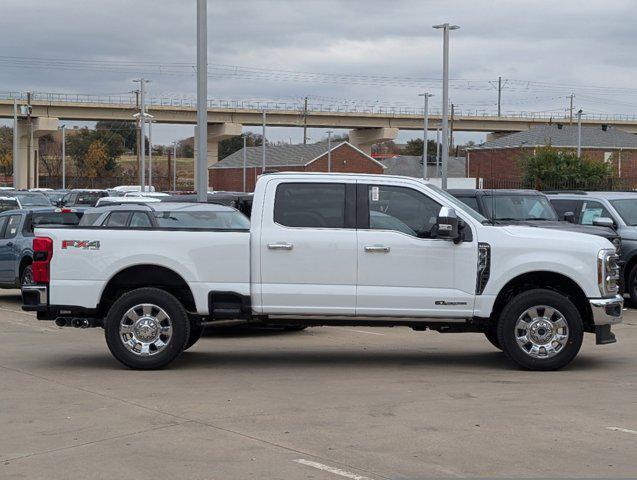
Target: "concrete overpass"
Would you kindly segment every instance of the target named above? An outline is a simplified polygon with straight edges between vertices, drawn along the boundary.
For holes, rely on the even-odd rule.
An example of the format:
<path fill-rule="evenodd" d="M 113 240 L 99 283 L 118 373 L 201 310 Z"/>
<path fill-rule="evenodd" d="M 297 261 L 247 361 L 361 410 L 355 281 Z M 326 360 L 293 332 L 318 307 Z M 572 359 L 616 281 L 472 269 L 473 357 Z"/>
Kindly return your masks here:
<path fill-rule="evenodd" d="M 364 151 L 370 152 L 372 144 L 387 140 L 395 139 L 400 130 L 422 130 L 423 111 L 407 107 L 323 105 L 311 105 L 307 109 L 301 104 L 293 103 L 210 100 L 208 114 L 209 131 L 208 136 L 209 165 L 217 162 L 218 141 L 241 134 L 243 125 L 254 126 L 261 125 L 263 109 L 267 111 L 267 126 L 349 129 L 351 142 Z M 35 136 L 57 128 L 58 120 L 75 121 L 122 120 L 131 122 L 138 109 L 135 97 L 127 96 L 100 97 L 87 95 L 57 94 L 34 94 L 31 98 L 31 121 L 35 126 Z M 455 131 L 487 132 L 498 135 L 525 130 L 536 124 L 557 123 L 569 123 L 569 118 L 530 113 L 506 114 L 500 117 L 480 111 L 457 111 L 452 124 Z M 156 122 L 172 124 L 196 124 L 196 109 L 193 100 L 167 99 L 152 98 L 148 102 L 148 112 L 153 115 Z M 37 142 L 30 142 L 30 135 L 21 134 L 19 138 L 21 172 L 21 186 L 33 185 L 34 168 L 26 162 L 26 158 L 37 158 Z M 615 115 L 588 115 L 581 120 L 584 125 L 595 126 L 610 124 L 629 132 L 637 134 L 637 116 Z M 0 97 L 0 118 L 13 118 L 13 98 L 17 98 L 18 105 L 26 105 L 27 101 L 25 94 L 10 94 Z M 441 113 L 432 111 L 429 118 L 429 130 L 435 130 L 441 125 Z M 29 120 L 21 117 L 20 126 L 24 128 Z M 29 147 L 32 151 L 28 157 Z"/>

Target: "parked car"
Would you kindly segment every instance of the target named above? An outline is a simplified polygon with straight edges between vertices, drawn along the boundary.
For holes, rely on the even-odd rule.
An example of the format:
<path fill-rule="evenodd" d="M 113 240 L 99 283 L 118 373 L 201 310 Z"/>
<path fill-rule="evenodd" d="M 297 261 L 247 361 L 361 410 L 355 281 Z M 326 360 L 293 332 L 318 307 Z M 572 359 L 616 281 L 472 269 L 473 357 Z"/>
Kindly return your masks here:
<path fill-rule="evenodd" d="M 0 212 L 10 210 L 33 207 L 40 206 L 51 206 L 52 204 L 44 194 L 37 192 L 32 192 L 16 190 L 11 191 L 5 191 L 3 196 L 0 197 Z"/>
<path fill-rule="evenodd" d="M 241 192 L 208 192 L 207 197 L 207 202 L 212 203 L 229 206 L 235 208 L 250 218 L 251 214 L 253 199 L 253 194 Z M 197 194 L 176 194 L 161 199 L 162 202 L 197 202 Z"/>
<path fill-rule="evenodd" d="M 498 225 L 523 225 L 597 235 L 607 239 L 615 246 L 618 253 L 621 251 L 622 243 L 619 235 L 612 226 L 603 223 L 583 225 L 575 224 L 560 219 L 557 213 L 546 195 L 536 190 L 488 189 L 450 189 L 449 192 L 464 203 Z"/>
<path fill-rule="evenodd" d="M 95 206 L 100 198 L 106 197 L 110 196 L 106 190 L 96 189 L 74 189 L 65 194 L 60 203 L 60 206 L 64 206 L 68 207 L 73 206 L 90 207 Z"/>
<path fill-rule="evenodd" d="M 584 226 L 594 224 L 612 225 L 616 230 L 622 241 L 622 248 L 620 254 L 620 259 L 623 264 L 623 274 L 621 279 L 624 286 L 623 290 L 630 295 L 632 305 L 637 307 L 637 192 L 579 192 L 548 192 L 550 201 L 560 217 L 577 225 Z"/>
<path fill-rule="evenodd" d="M 43 191 L 42 193 L 47 196 L 52 205 L 56 206 L 60 206 L 63 198 L 69 190 L 63 189 L 57 190 L 51 190 Z"/>
<path fill-rule="evenodd" d="M 74 209 L 63 209 L 48 207 L 36 207 L 27 209 L 7 211 L 0 213 L 0 288 L 13 288 L 32 283 L 33 276 L 32 271 L 33 252 L 32 247 L 35 227 L 43 225 L 78 225 L 83 211 Z"/>
<path fill-rule="evenodd" d="M 130 204 L 143 204 L 156 203 L 160 202 L 160 198 L 146 197 L 131 197 L 117 196 L 115 197 L 109 196 L 107 197 L 103 197 L 98 200 L 95 207 L 100 207 L 109 205 Z"/>
<path fill-rule="evenodd" d="M 230 319 L 273 324 L 399 326 L 448 332 L 481 332 L 521 368 L 550 371 L 565 366 L 579 353 L 585 331 L 595 334 L 598 345 L 616 341 L 610 326 L 622 320 L 623 298 L 617 294 L 617 255 L 611 242 L 598 236 L 512 225 L 499 227 L 443 190 L 417 179 L 385 175 L 282 173 L 261 176 L 257 181 L 251 225 L 239 211 L 221 205 L 164 203 L 145 206 L 152 212 L 160 227 L 137 229 L 114 227 L 36 228 L 34 274 L 35 285 L 23 286 L 23 308 L 43 320 L 55 320 L 58 326 L 103 327 L 110 352 L 125 366 L 147 370 L 166 366 L 196 341 L 203 325 Z M 372 223 L 373 211 L 396 218 L 402 228 Z"/>

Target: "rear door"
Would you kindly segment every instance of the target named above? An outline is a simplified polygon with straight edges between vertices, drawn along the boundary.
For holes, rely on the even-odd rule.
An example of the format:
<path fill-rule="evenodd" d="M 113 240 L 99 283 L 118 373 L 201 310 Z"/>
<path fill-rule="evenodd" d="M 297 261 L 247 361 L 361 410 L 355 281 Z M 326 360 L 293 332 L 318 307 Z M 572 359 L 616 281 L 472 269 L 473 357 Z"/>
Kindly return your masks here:
<path fill-rule="evenodd" d="M 14 238 L 17 233 L 21 215 L 2 215 L 0 218 L 0 283 L 6 284 L 15 282 L 15 262 L 16 260 Z"/>
<path fill-rule="evenodd" d="M 273 211 L 265 212 L 262 219 L 260 245 L 261 281 L 263 314 L 355 315 L 357 249 L 355 222 L 355 181 L 348 183 L 323 181 L 303 182 L 273 179 L 268 185 L 265 194 L 264 205 L 273 205 Z"/>
<path fill-rule="evenodd" d="M 577 224 L 579 221 L 579 214 L 581 210 L 582 204 L 581 200 L 572 199 L 550 198 L 550 201 L 555 210 L 558 215 L 559 220 L 565 220 L 565 214 L 569 212 L 573 213 L 575 217 L 574 219 Z"/>

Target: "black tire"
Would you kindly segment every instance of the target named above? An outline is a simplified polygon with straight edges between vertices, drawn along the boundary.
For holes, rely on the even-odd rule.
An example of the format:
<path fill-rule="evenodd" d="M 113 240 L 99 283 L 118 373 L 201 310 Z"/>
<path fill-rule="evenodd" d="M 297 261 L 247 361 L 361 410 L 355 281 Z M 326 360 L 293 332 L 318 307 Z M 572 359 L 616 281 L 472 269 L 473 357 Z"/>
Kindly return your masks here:
<path fill-rule="evenodd" d="M 496 348 L 501 351 L 502 349 L 501 345 L 499 341 L 497 330 L 497 325 L 495 326 L 491 326 L 487 328 L 489 329 L 485 331 L 484 334 L 488 341 Z"/>
<path fill-rule="evenodd" d="M 33 274 L 32 267 L 31 265 L 27 265 L 24 269 L 21 275 L 20 280 L 20 285 L 22 286 L 27 285 L 31 285 L 34 283 L 33 278 Z"/>
<path fill-rule="evenodd" d="M 630 296 L 630 303 L 633 308 L 637 307 L 637 263 L 632 268 L 628 276 L 628 281 L 626 286 L 625 284 L 625 290 Z"/>
<path fill-rule="evenodd" d="M 570 299 L 554 291 L 542 289 L 535 289 L 517 295 L 505 306 L 500 315 L 497 329 L 499 342 L 508 358 L 524 369 L 546 371 L 560 369 L 572 361 L 580 350 L 583 340 L 583 322 L 579 311 Z M 568 329 L 568 337 L 554 356 L 542 358 L 534 357 L 519 345 L 516 339 L 516 325 L 519 319 L 527 310 L 538 306 L 546 306 L 557 310 L 561 315 Z M 539 313 L 543 316 L 547 315 L 546 310 Z"/>
<path fill-rule="evenodd" d="M 204 330 L 204 328 L 201 323 L 197 322 L 190 322 L 190 333 L 187 341 L 185 345 L 184 350 L 185 351 L 192 347 L 201 337 Z"/>
<path fill-rule="evenodd" d="M 115 358 L 127 367 L 134 369 L 158 369 L 166 366 L 178 357 L 183 351 L 190 334 L 190 322 L 186 311 L 181 303 L 172 294 L 157 288 L 140 288 L 122 295 L 110 308 L 104 322 L 105 338 L 109 349 Z M 125 314 L 133 308 L 144 304 L 151 304 L 163 310 L 168 317 L 171 324 L 171 334 L 162 349 L 153 354 L 145 356 L 131 351 L 125 345 L 120 333 L 120 328 Z"/>

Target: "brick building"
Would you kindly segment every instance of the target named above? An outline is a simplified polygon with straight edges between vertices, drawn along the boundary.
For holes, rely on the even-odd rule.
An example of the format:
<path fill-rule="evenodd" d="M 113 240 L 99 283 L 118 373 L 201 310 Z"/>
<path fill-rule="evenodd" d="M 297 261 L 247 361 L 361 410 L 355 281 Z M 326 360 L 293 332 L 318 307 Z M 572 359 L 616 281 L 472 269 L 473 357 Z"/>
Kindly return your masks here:
<path fill-rule="evenodd" d="M 327 143 L 317 143 L 315 144 L 279 145 L 266 147 L 266 172 L 281 171 L 327 172 L 328 166 Z M 331 151 L 331 171 L 343 173 L 360 173 L 383 174 L 384 166 L 379 162 L 347 142 L 333 144 Z M 243 149 L 230 155 L 209 168 L 209 186 L 215 190 L 224 191 L 243 191 Z M 253 192 L 256 181 L 262 170 L 262 146 L 246 148 L 246 191 Z"/>
<path fill-rule="evenodd" d="M 537 148 L 549 145 L 557 149 L 575 151 L 577 147 L 577 125 L 551 124 L 532 128 L 528 130 L 501 137 L 471 148 L 467 150 L 468 176 L 482 179 L 482 186 L 486 188 L 514 186 L 523 176 L 522 160 L 534 153 Z M 612 163 L 615 175 L 620 178 L 633 179 L 637 182 L 637 135 L 626 132 L 612 126 L 588 127 L 583 126 L 581 134 L 582 157 L 597 161 Z"/>

